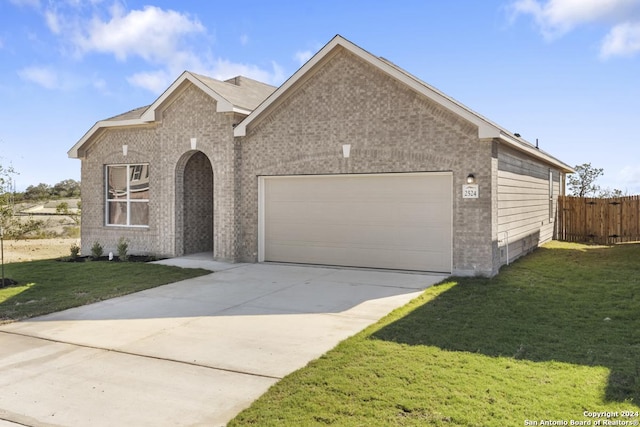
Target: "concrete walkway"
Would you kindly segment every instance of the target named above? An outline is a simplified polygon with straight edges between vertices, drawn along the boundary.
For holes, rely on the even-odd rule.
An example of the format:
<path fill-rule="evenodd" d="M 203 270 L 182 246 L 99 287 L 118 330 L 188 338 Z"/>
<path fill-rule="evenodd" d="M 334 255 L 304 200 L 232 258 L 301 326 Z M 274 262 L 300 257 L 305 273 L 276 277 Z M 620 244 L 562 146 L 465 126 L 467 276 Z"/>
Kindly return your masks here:
<path fill-rule="evenodd" d="M 222 426 L 284 376 L 304 366 L 336 345 L 420 294 L 423 289 L 442 280 L 445 276 L 316 267 L 263 264 L 223 264 L 196 257 L 162 261 L 183 266 L 203 266 L 217 269 L 215 273 L 78 308 L 0 327 L 0 427 L 17 425 L 38 426 Z"/>

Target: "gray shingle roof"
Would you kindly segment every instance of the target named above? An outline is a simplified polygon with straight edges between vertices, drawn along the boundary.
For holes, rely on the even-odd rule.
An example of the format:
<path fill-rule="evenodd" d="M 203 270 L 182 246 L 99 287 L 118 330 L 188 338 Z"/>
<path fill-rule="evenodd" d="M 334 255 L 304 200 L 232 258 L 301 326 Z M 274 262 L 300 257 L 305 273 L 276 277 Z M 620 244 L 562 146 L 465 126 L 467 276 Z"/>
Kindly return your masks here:
<path fill-rule="evenodd" d="M 141 107 L 140 107 L 118 115 L 111 117 L 105 120 L 111 121 L 114 121 L 134 119 L 139 119 L 144 112 L 148 109 L 149 105 Z"/>
<path fill-rule="evenodd" d="M 276 90 L 276 87 L 242 76 L 237 76 L 224 81 L 217 80 L 207 76 L 189 72 L 193 77 L 197 79 L 231 103 L 235 107 L 247 110 L 252 111 L 270 95 Z M 127 112 L 105 119 L 105 121 L 116 121 L 136 119 L 140 119 L 145 111 L 151 106 L 149 105 L 137 108 Z"/>
<path fill-rule="evenodd" d="M 275 87 L 243 76 L 238 76 L 224 81 L 220 81 L 209 77 L 193 73 L 190 73 L 197 78 L 236 107 L 249 110 L 253 110 L 277 89 Z"/>

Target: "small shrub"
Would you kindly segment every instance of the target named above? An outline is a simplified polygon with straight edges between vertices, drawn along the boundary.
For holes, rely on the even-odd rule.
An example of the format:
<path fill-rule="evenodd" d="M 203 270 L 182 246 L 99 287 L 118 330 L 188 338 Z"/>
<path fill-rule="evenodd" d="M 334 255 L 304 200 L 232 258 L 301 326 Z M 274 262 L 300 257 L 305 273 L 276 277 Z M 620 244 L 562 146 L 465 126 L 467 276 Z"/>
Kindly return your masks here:
<path fill-rule="evenodd" d="M 117 247 L 117 251 L 119 260 L 122 261 L 127 261 L 129 256 L 128 253 L 128 241 L 125 237 L 121 237 L 118 242 Z"/>
<path fill-rule="evenodd" d="M 70 250 L 70 255 L 73 260 L 77 259 L 80 253 L 80 247 L 75 243 L 71 245 Z"/>
<path fill-rule="evenodd" d="M 103 248 L 101 244 L 97 241 L 95 241 L 91 249 L 91 258 L 95 260 L 99 259 L 103 254 Z"/>

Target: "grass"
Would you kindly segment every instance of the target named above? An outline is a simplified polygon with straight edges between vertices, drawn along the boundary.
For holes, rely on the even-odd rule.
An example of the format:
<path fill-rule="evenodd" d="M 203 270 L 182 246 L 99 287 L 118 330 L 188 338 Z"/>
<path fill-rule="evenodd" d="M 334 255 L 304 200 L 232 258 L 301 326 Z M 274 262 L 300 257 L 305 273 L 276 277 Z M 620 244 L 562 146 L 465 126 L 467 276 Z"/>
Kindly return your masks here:
<path fill-rule="evenodd" d="M 178 281 L 211 273 L 210 271 L 202 269 L 186 269 L 168 266 L 135 262 L 126 263 L 90 262 L 76 263 L 50 260 L 5 264 L 5 276 L 19 282 L 18 286 L 0 289 L 0 323 L 18 320 L 54 312 L 111 298 Z"/>
<path fill-rule="evenodd" d="M 356 426 L 384 425 L 393 426 L 491 426 L 544 425 L 540 421 L 593 421 L 606 419 L 585 417 L 585 411 L 619 413 L 618 420 L 637 422 L 640 409 L 640 244 L 631 244 L 606 247 L 553 242 L 506 268 L 495 278 L 453 278 L 427 290 L 418 298 L 276 384 L 249 408 L 238 415 L 228 426 L 325 425 Z M 622 411 L 632 411 L 631 417 L 621 418 Z"/>

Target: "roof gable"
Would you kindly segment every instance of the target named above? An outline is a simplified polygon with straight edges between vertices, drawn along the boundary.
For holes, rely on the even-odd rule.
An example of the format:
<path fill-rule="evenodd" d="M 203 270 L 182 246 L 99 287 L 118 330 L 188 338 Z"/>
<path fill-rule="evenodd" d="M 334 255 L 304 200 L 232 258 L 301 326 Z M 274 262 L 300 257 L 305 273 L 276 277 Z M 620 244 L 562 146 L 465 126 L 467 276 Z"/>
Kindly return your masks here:
<path fill-rule="evenodd" d="M 164 105 L 179 92 L 185 83 L 193 84 L 215 100 L 217 112 L 235 112 L 247 115 L 271 94 L 277 88 L 245 77 L 240 76 L 224 81 L 216 80 L 212 78 L 185 71 L 149 106 L 141 107 L 119 115 L 97 122 L 68 152 L 68 156 L 74 158 L 80 157 L 82 148 L 99 130 L 110 127 L 137 126 L 151 124 L 159 119 L 158 115 Z"/>
<path fill-rule="evenodd" d="M 185 71 L 159 98 L 142 114 L 141 119 L 145 121 L 151 121 L 156 120 L 156 112 L 159 111 L 161 106 L 177 92 L 183 83 L 188 81 L 216 100 L 217 106 L 217 112 L 236 112 L 244 114 L 248 114 L 269 95 L 277 88 L 254 80 L 239 76 L 225 81 L 221 81 L 187 71 Z"/>
<path fill-rule="evenodd" d="M 291 91 L 300 82 L 304 81 L 308 75 L 337 49 L 343 48 L 366 62 L 399 81 L 448 110 L 477 126 L 479 139 L 498 139 L 510 146 L 555 166 L 566 172 L 572 172 L 573 168 L 537 148 L 532 144 L 514 135 L 510 132 L 424 82 L 387 60 L 373 55 L 339 35 L 337 35 L 328 43 L 241 122 L 234 128 L 234 135 L 238 137 L 245 136 L 248 129 L 252 123 L 264 115 Z"/>

